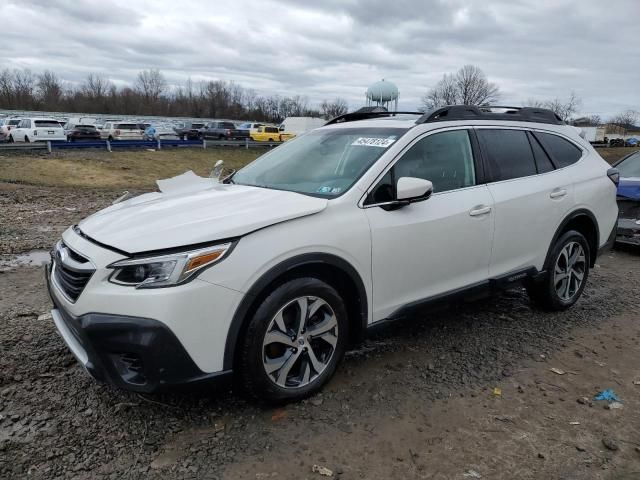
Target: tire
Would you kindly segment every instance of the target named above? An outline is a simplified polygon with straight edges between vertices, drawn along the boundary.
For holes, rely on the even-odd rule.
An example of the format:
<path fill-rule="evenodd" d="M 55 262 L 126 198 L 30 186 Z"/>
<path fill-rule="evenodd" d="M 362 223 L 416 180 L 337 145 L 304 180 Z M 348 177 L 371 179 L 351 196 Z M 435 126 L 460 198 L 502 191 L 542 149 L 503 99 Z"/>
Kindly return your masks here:
<path fill-rule="evenodd" d="M 579 231 L 571 230 L 560 236 L 549 253 L 545 266 L 546 272 L 542 280 L 527 285 L 528 294 L 534 303 L 546 310 L 553 311 L 562 311 L 572 306 L 580 298 L 588 279 L 590 264 L 590 254 L 589 245 L 585 237 Z"/>
<path fill-rule="evenodd" d="M 25 134 L 24 141 L 26 143 L 30 143 L 30 140 L 28 136 L 26 135 Z"/>
<path fill-rule="evenodd" d="M 266 297 L 250 320 L 242 341 L 238 362 L 243 390 L 254 399 L 274 403 L 303 399 L 317 392 L 332 376 L 346 349 L 348 336 L 348 320 L 344 302 L 335 289 L 319 279 L 308 277 L 291 280 L 279 286 Z M 301 312 L 306 312 L 304 325 L 300 326 Z"/>
<path fill-rule="evenodd" d="M 113 140 L 113 136 L 109 135 L 108 137 L 108 141 L 111 142 L 113 142 L 114 138 Z"/>
<path fill-rule="evenodd" d="M 219 135 L 218 138 L 220 140 L 224 140 L 227 138 L 223 135 Z"/>
<path fill-rule="evenodd" d="M 10 143 L 14 143 L 14 139 L 12 135 L 10 135 L 8 139 L 9 144 Z"/>

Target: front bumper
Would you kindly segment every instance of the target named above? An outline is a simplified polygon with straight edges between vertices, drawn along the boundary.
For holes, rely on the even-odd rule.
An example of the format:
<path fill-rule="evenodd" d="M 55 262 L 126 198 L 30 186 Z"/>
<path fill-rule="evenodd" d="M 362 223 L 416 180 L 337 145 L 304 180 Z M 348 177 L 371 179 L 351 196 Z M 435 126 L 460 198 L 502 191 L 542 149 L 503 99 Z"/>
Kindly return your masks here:
<path fill-rule="evenodd" d="M 124 389 L 140 392 L 155 392 L 173 387 L 204 384 L 220 388 L 228 384 L 231 377 L 231 371 L 206 373 L 199 369 L 180 342 L 169 328 L 161 322 L 153 319 L 120 315 L 97 313 L 90 313 L 76 317 L 68 312 L 52 292 L 50 266 L 46 266 L 45 273 L 48 291 L 55 307 L 51 312 L 56 327 L 72 352 L 83 366 L 96 380 L 114 385 Z"/>
<path fill-rule="evenodd" d="M 640 223 L 640 219 L 618 218 L 617 229 L 615 241 L 618 243 L 640 246 Z"/>

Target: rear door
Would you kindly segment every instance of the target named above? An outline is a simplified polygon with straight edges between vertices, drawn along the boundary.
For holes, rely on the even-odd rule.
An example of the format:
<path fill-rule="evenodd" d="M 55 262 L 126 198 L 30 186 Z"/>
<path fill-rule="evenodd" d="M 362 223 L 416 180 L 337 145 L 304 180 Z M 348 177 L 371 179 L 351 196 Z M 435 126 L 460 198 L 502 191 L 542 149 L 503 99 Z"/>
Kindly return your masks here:
<path fill-rule="evenodd" d="M 558 225 L 574 204 L 573 182 L 567 173 L 556 169 L 548 154 L 533 134 L 525 129 L 486 127 L 475 127 L 482 153 L 488 178 L 488 188 L 493 198 L 495 210 L 495 229 L 489 275 L 494 278 L 521 271 L 534 267 L 541 271 L 552 238 Z"/>
<path fill-rule="evenodd" d="M 462 288 L 480 284 L 487 281 L 493 231 L 493 217 L 492 200 L 475 160 L 477 150 L 473 133 L 465 127 L 444 131 L 431 132 L 417 139 L 373 187 L 364 203 L 371 230 L 374 321 L 394 314 L 402 307 Z M 435 191 L 428 200 L 411 204 L 396 210 L 386 210 L 384 204 L 395 198 L 395 187 L 400 177 L 414 177 L 431 180 Z"/>

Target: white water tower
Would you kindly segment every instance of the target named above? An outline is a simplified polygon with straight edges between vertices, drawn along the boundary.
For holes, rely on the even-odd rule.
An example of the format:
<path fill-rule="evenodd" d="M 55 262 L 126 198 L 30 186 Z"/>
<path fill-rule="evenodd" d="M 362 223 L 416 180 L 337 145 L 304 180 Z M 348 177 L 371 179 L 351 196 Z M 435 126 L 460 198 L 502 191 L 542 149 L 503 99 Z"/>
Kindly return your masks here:
<path fill-rule="evenodd" d="M 397 86 L 393 83 L 383 79 L 373 84 L 367 89 L 366 94 L 367 106 L 379 106 L 391 111 L 397 111 L 398 107 L 398 102 L 399 92 Z"/>

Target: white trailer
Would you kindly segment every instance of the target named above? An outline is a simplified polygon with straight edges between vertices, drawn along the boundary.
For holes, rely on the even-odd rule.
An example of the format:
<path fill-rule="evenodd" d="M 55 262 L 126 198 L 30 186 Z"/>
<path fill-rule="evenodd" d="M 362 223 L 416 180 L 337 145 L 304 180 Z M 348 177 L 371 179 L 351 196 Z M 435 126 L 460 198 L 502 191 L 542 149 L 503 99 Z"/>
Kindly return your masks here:
<path fill-rule="evenodd" d="M 324 119 L 311 117 L 286 117 L 278 129 L 282 132 L 291 133 L 297 135 L 299 135 L 313 129 L 323 126 L 327 122 Z"/>

